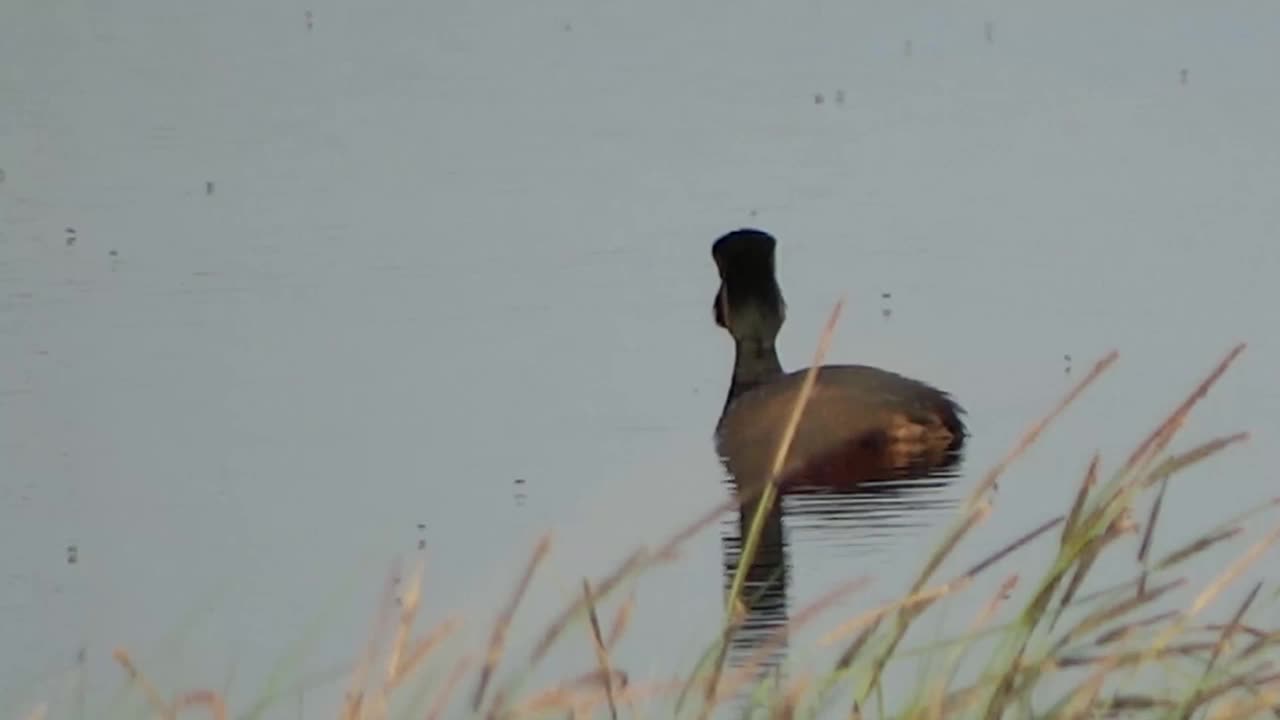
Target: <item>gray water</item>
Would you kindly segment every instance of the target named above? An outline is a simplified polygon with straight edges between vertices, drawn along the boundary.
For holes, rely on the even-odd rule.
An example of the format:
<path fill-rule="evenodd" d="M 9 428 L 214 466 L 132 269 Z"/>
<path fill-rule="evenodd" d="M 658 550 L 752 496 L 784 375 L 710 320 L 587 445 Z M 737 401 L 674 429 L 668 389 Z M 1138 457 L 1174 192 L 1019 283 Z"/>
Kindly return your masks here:
<path fill-rule="evenodd" d="M 779 347 L 788 369 L 807 365 L 832 304 L 848 301 L 827 359 L 885 366 L 946 388 L 965 406 L 973 435 L 960 476 L 916 502 L 858 499 L 786 505 L 787 606 L 796 607 L 844 579 L 869 574 L 876 583 L 813 624 L 813 635 L 905 587 L 975 479 L 1109 349 L 1121 359 L 1002 482 L 994 516 L 955 555 L 956 570 L 1066 508 L 1094 449 L 1111 469 L 1235 342 L 1249 348 L 1193 416 L 1176 446 L 1244 429 L 1253 439 L 1178 479 L 1167 498 L 1156 542 L 1168 549 L 1275 493 L 1271 439 L 1279 428 L 1274 278 L 1280 270 L 1279 7 L 1257 3 L 892 4 L 672 2 L 414 3 L 105 3 L 16 0 L 0 10 L 0 547 L 0 708 L 11 717 L 44 700 L 70 714 L 82 683 L 91 699 L 112 697 L 124 679 L 110 652 L 124 646 L 164 688 L 229 687 L 235 708 L 246 708 L 297 640 L 311 639 L 298 675 L 340 668 L 358 653 L 392 562 L 426 559 L 425 617 L 464 616 L 466 643 L 480 644 L 538 537 L 554 529 L 553 548 L 516 620 L 522 649 L 588 577 L 603 575 L 639 543 L 654 543 L 726 497 L 710 438 L 727 386 L 733 346 L 711 319 L 713 239 L 733 227 L 758 226 L 779 236 L 779 276 L 790 309 Z M 726 516 L 635 586 L 636 616 L 614 659 L 636 678 L 686 672 L 715 633 L 737 524 Z M 966 622 L 1006 574 L 1034 575 L 1052 551 L 1042 542 L 1012 556 L 938 625 Z M 547 681 L 594 666 L 588 637 L 578 628 L 547 662 Z M 307 712 L 328 716 L 341 682 L 304 692 Z M 1243 541 L 1199 563 L 1205 579 L 1244 548 Z"/>

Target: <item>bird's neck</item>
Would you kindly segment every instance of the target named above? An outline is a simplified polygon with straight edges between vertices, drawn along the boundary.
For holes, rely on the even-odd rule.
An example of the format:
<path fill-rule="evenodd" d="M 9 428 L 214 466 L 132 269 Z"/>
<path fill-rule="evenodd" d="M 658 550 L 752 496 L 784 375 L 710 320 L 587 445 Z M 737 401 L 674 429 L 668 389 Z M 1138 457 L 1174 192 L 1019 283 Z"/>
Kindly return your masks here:
<path fill-rule="evenodd" d="M 757 386 L 768 382 L 782 374 L 782 370 L 773 339 L 755 338 L 748 338 L 735 341 L 735 360 L 732 378 L 725 404 L 726 410 L 731 402 L 742 394 Z"/>

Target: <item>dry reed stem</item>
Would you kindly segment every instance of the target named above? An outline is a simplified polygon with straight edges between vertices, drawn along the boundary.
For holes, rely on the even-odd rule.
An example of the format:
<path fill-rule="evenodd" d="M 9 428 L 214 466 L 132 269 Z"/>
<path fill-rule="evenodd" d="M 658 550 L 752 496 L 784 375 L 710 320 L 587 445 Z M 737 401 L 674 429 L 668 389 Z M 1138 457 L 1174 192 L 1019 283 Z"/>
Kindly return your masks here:
<path fill-rule="evenodd" d="M 950 712 L 959 712 L 964 711 L 977 704 L 988 688 L 987 684 L 980 682 L 947 693 L 944 703 L 946 710 Z"/>
<path fill-rule="evenodd" d="M 1094 704 L 1108 673 L 1114 667 L 1109 663 L 1105 663 L 1077 687 L 1070 697 L 1061 716 L 1073 720 L 1086 717 L 1090 714 L 1089 710 Z"/>
<path fill-rule="evenodd" d="M 728 498 L 671 535 L 667 541 L 659 545 L 659 549 L 655 553 L 655 557 L 661 559 L 672 557 L 679 546 L 716 521 L 729 511 L 736 510 L 748 498 L 753 498 L 756 493 L 761 492 L 759 488 L 743 493 L 739 493 L 732 497 Z"/>
<path fill-rule="evenodd" d="M 912 585 L 909 592 L 915 592 L 922 588 L 949 554 L 959 543 L 962 538 L 975 527 L 985 521 L 993 509 L 991 503 L 985 500 L 970 507 L 964 519 L 947 534 L 937 550 L 930 557 Z"/>
<path fill-rule="evenodd" d="M 966 576 L 961 576 L 954 579 L 910 594 L 895 600 L 887 602 L 873 609 L 864 612 L 828 631 L 819 641 L 819 646 L 828 646 L 854 632 L 879 620 L 898 609 L 915 607 L 922 604 L 934 602 L 968 585 L 970 578 Z"/>
<path fill-rule="evenodd" d="M 1131 587 L 1136 593 L 1137 580 L 1137 576 L 1108 586 L 1104 586 L 1091 592 L 1083 594 L 1077 596 L 1073 602 L 1080 605 L 1088 605 L 1100 600 L 1124 593 Z"/>
<path fill-rule="evenodd" d="M 1212 651 L 1216 643 L 1205 641 L 1166 644 L 1155 651 L 1150 647 L 1137 650 L 1120 652 L 1102 656 L 1088 655 L 1066 655 L 1058 657 L 1054 662 L 1058 668 L 1070 668 L 1103 665 L 1111 669 L 1118 667 L 1128 667 L 1143 666 L 1154 660 L 1195 655 Z"/>
<path fill-rule="evenodd" d="M 1098 712 L 1106 714 L 1114 714 L 1127 711 L 1149 710 L 1158 708 L 1171 709 L 1175 705 L 1170 701 L 1153 697 L 1137 695 L 1118 694 L 1097 707 Z"/>
<path fill-rule="evenodd" d="M 506 711 L 501 717 L 509 717 L 516 718 L 531 714 L 544 714 L 557 710 L 569 709 L 576 714 L 575 706 L 581 703 L 583 694 L 587 691 L 564 688 L 555 688 L 539 694 L 529 700 Z"/>
<path fill-rule="evenodd" d="M 1262 677 L 1253 676 L 1242 679 L 1238 688 L 1234 687 L 1228 689 L 1239 689 L 1250 694 L 1256 700 L 1264 700 L 1273 717 L 1280 718 L 1280 674 L 1273 673 Z M 1270 669 L 1270 663 L 1263 663 Z"/>
<path fill-rule="evenodd" d="M 1109 622 L 1129 613 L 1138 608 L 1153 602 L 1173 590 L 1185 584 L 1185 579 L 1179 578 L 1162 585 L 1129 597 L 1114 605 L 1101 608 L 1087 615 L 1061 636 L 1051 652 L 1056 653 L 1068 645 Z"/>
<path fill-rule="evenodd" d="M 401 661 L 410 636 L 421 598 L 420 591 L 424 566 L 420 558 L 415 566 L 413 574 L 407 588 L 400 601 L 400 611 L 390 654 L 386 663 L 386 672 L 385 687 L 389 689 L 395 683 L 397 676 L 402 675 Z"/>
<path fill-rule="evenodd" d="M 1262 587 L 1262 582 L 1258 581 L 1254 586 L 1228 623 L 1222 627 L 1213 652 L 1205 668 L 1204 676 L 1207 677 L 1234 634 L 1244 616 L 1255 600 Z"/>
<path fill-rule="evenodd" d="M 877 618 L 865 626 L 855 639 L 849 644 L 838 659 L 835 667 L 837 671 L 844 670 L 850 667 L 865 645 L 873 635 L 883 617 Z"/>
<path fill-rule="evenodd" d="M 1257 653 L 1267 646 L 1280 641 L 1280 631 L 1274 631 L 1266 634 L 1262 637 L 1259 637 L 1239 654 L 1237 659 L 1241 659 L 1249 657 Z"/>
<path fill-rule="evenodd" d="M 1256 672 L 1248 672 L 1232 676 L 1214 686 L 1206 687 L 1200 687 L 1196 689 L 1177 706 L 1178 712 L 1174 714 L 1180 718 L 1189 718 L 1197 708 L 1208 706 L 1220 699 L 1235 691 L 1243 691 L 1257 694 L 1257 686 L 1276 681 L 1276 676 L 1258 678 Z M 1202 677 L 1201 682 L 1207 677 L 1207 671 Z"/>
<path fill-rule="evenodd" d="M 743 501 L 739 496 L 727 499 L 675 531 L 660 545 L 658 550 L 652 554 L 644 547 L 637 549 L 603 580 L 595 583 L 596 597 L 604 597 L 632 573 L 641 571 L 657 563 L 673 558 L 678 547 L 717 520 L 725 513 L 736 508 Z M 531 662 L 536 664 L 548 651 L 577 613 L 583 610 L 582 598 L 576 597 L 548 626 L 530 656 Z"/>
<path fill-rule="evenodd" d="M 1013 551 L 1023 546 L 1054 527 L 1063 520 L 1062 516 L 1058 516 L 1010 543 L 974 566 L 964 573 L 961 578 L 971 580 L 978 574 Z M 880 674 L 888 658 L 888 653 L 893 650 L 904 635 L 909 619 L 899 623 L 896 634 L 887 652 L 879 661 L 873 673 L 873 682 L 878 682 Z"/>
<path fill-rule="evenodd" d="M 631 685 L 626 674 L 615 670 L 610 678 L 606 680 L 599 670 L 594 670 L 536 694 L 520 703 L 507 708 L 499 717 L 503 720 L 511 720 L 535 714 L 545 714 L 555 711 L 571 710 L 575 712 L 590 714 L 596 706 L 608 703 L 604 687 L 606 682 L 612 683 L 615 689 L 614 698 L 616 703 L 630 705 L 642 700 L 671 694 L 678 681 Z"/>
<path fill-rule="evenodd" d="M 658 563 L 674 558 L 676 552 L 681 545 L 718 520 L 727 512 L 737 509 L 745 500 L 753 497 L 760 489 L 750 489 L 723 501 L 672 533 L 652 554 L 644 547 L 635 550 L 605 579 L 595 583 L 596 597 L 604 597 L 632 573 L 641 571 Z M 542 659 L 577 613 L 583 610 L 582 598 L 576 597 L 548 626 L 530 655 L 531 662 L 536 663 Z"/>
<path fill-rule="evenodd" d="M 1234 634 L 1243 633 L 1251 636 L 1255 638 L 1264 638 L 1268 637 L 1269 633 L 1263 630 L 1244 623 L 1238 623 L 1233 626 L 1230 626 L 1218 623 L 1208 623 L 1201 627 L 1204 631 L 1216 633 L 1228 629 Z"/>
<path fill-rule="evenodd" d="M 972 643 L 970 639 L 957 647 L 953 652 L 947 664 L 947 669 L 934 684 L 934 689 L 930 694 L 928 718 L 942 718 L 946 703 L 947 689 L 953 681 L 962 657 Z M 972 638 L 986 628 L 991 619 L 1008 598 L 1020 580 L 1018 574 L 1014 573 L 1007 577 L 971 623 L 968 635 Z"/>
<path fill-rule="evenodd" d="M 1168 417 L 1137 447 L 1123 466 L 1122 473 L 1132 469 L 1164 447 L 1176 432 L 1193 406 L 1206 396 L 1210 389 L 1246 347 L 1246 343 L 1238 343 L 1210 373 Z"/>
<path fill-rule="evenodd" d="M 1071 570 L 1073 564 L 1061 565 L 1066 546 L 1075 544 L 1068 539 L 1067 545 L 1060 545 L 1058 555 L 1049 574 L 1041 583 L 1034 597 L 1022 611 L 1019 626 L 1015 634 L 1018 638 L 1010 666 L 1017 667 L 1022 664 L 1028 644 L 1034 631 L 1051 605 L 1053 595 L 1066 573 Z M 1074 573 L 1067 586 L 1057 608 L 1049 622 L 1049 628 L 1055 626 L 1096 559 L 1109 542 L 1135 529 L 1126 511 L 1115 516 L 1100 537 L 1089 536 L 1081 545 L 1074 563 Z M 1011 672 L 1003 675 L 990 695 L 984 715 L 989 720 L 994 720 L 1001 714 L 1010 695 L 1014 692 L 1018 678 Z M 1090 680 L 1080 686 L 1067 705 L 1073 709 L 1076 703 L 1085 701 L 1085 696 L 1079 693 L 1093 693 L 1087 697 L 1090 704 L 1097 689 Z"/>
<path fill-rule="evenodd" d="M 151 683 L 136 665 L 127 651 L 122 648 L 117 648 L 113 653 L 113 657 L 123 668 L 132 682 L 140 687 L 154 711 L 163 718 L 170 720 L 176 716 L 176 710 L 163 699 L 157 688 Z"/>
<path fill-rule="evenodd" d="M 929 602 L 918 607 L 904 608 L 899 611 L 893 635 L 886 648 L 875 661 L 866 691 L 879 685 L 882 672 L 915 616 L 926 608 Z M 1013 541 L 960 575 L 959 579 L 967 584 L 980 573 L 1001 559 L 1054 527 L 1063 520 L 1062 516 L 1058 516 Z M 932 573 L 938 562 L 932 562 L 927 572 Z M 984 503 L 978 507 L 989 507 L 989 503 Z"/>
<path fill-rule="evenodd" d="M 1026 533 L 983 560 L 973 566 L 962 575 L 971 577 L 976 576 L 1008 555 L 1024 546 L 1038 537 L 1056 526 L 1065 519 L 1060 515 L 1043 523 L 1036 528 Z"/>
<path fill-rule="evenodd" d="M 426 720 L 439 720 L 457 687 L 474 662 L 473 658 L 464 655 L 456 661 L 447 678 L 443 687 L 438 693 L 432 706 L 426 714 Z"/>
<path fill-rule="evenodd" d="M 1188 544 L 1170 553 L 1156 563 L 1157 570 L 1162 570 L 1177 564 L 1223 541 L 1234 538 L 1244 530 L 1239 527 L 1231 527 L 1210 535 L 1199 538 Z"/>
<path fill-rule="evenodd" d="M 615 613 L 610 632 L 604 647 L 612 652 L 628 627 L 634 610 L 636 597 L 633 591 Z"/>
<path fill-rule="evenodd" d="M 1234 444 L 1248 441 L 1251 437 L 1249 432 L 1239 432 L 1228 435 L 1218 437 L 1202 443 L 1185 452 L 1167 458 L 1148 473 L 1143 483 L 1144 488 L 1153 484 L 1167 478 L 1186 467 L 1204 460 Z"/>
<path fill-rule="evenodd" d="M 716 642 L 704 653 L 688 676 L 676 700 L 675 710 L 677 714 L 681 711 L 689 692 L 698 679 L 698 671 L 701 667 L 708 654 L 714 650 L 717 655 L 712 664 L 712 674 L 718 674 L 722 671 L 724 657 L 728 651 L 728 646 L 732 637 L 738 630 L 746 618 L 748 613 L 746 605 L 740 601 L 733 606 L 727 623 L 720 627 Z M 708 690 L 720 680 L 716 679 L 706 681 L 705 686 Z M 704 691 L 704 705 L 710 696 Z"/>
<path fill-rule="evenodd" d="M 534 574 L 550 550 L 551 536 L 548 532 L 541 537 L 529 559 L 523 574 L 507 604 L 497 617 L 491 634 L 485 661 L 473 696 L 472 705 L 473 711 L 479 711 L 487 688 L 504 653 L 506 636 L 520 602 L 525 594 Z"/>
<path fill-rule="evenodd" d="M 460 618 L 452 617 L 441 622 L 424 637 L 418 639 L 409 652 L 403 658 L 398 671 L 387 684 L 387 689 L 392 690 L 399 686 L 411 673 L 414 669 L 420 666 L 434 649 L 455 633 L 462 623 Z"/>
<path fill-rule="evenodd" d="M 1145 590 L 1148 572 L 1147 567 L 1147 562 L 1154 534 L 1155 527 L 1158 521 L 1164 497 L 1168 487 L 1168 477 L 1160 481 L 1159 489 L 1150 511 L 1138 552 L 1137 561 L 1143 568 L 1138 581 L 1138 589 L 1139 595 Z"/>
<path fill-rule="evenodd" d="M 1117 641 L 1127 639 L 1140 628 L 1153 626 L 1177 616 L 1179 611 L 1169 610 L 1147 618 L 1131 622 L 1113 629 L 1101 635 L 1093 643 L 1099 646 L 1110 644 Z"/>
<path fill-rule="evenodd" d="M 1090 490 L 1097 484 L 1100 456 L 1095 452 L 1089 464 L 1079 490 L 1076 496 L 1063 529 L 1060 545 L 1065 545 L 1074 532 L 1084 505 Z"/>
<path fill-rule="evenodd" d="M 1234 561 L 1199 594 L 1192 604 L 1184 614 L 1187 620 L 1197 615 L 1231 583 L 1259 558 L 1258 557 L 1280 538 L 1280 527 L 1277 527 L 1256 543 L 1250 547 L 1247 551 Z"/>
<path fill-rule="evenodd" d="M 1270 710 L 1273 716 L 1280 717 L 1280 677 L 1259 682 L 1250 688 L 1255 694 L 1254 700 L 1248 702 L 1241 700 L 1230 703 L 1222 710 L 1215 712 L 1209 716 L 1215 720 L 1233 720 L 1237 718 L 1252 717 L 1265 710 Z"/>
<path fill-rule="evenodd" d="M 378 644 L 390 613 L 390 609 L 394 602 L 394 589 L 399 581 L 398 570 L 393 569 L 388 575 L 375 616 L 374 625 L 367 639 L 364 652 L 354 666 L 341 717 L 345 720 L 355 720 L 362 717 L 368 673 L 378 652 Z"/>
<path fill-rule="evenodd" d="M 627 673 L 616 669 L 612 670 L 607 674 L 598 668 L 587 671 L 562 683 L 558 687 L 580 690 L 586 689 L 603 691 L 606 685 L 612 684 L 619 689 L 626 686 L 630 681 Z"/>
<path fill-rule="evenodd" d="M 588 610 L 589 624 L 596 659 L 603 677 L 604 689 L 606 694 L 611 719 L 616 720 L 617 716 L 617 707 L 614 697 L 611 679 L 613 674 L 612 667 L 601 631 L 589 580 L 583 577 L 583 596 Z"/>
<path fill-rule="evenodd" d="M 990 598 L 980 614 L 971 625 L 971 633 L 979 632 L 988 625 L 991 619 L 998 610 L 1009 598 L 1019 581 L 1018 573 L 1013 573 L 1004 580 L 994 595 Z"/>
<path fill-rule="evenodd" d="M 1095 452 L 1089 464 L 1082 482 L 1070 510 L 1059 541 L 1059 556 L 1065 550 L 1070 543 L 1080 522 L 1080 517 L 1090 492 L 1097 483 L 1100 460 L 1100 456 Z M 1067 606 L 1067 602 L 1062 602 L 1058 610 L 1050 620 L 1048 628 L 1052 631 Z M 1055 588 L 1061 578 L 1057 578 L 1054 582 Z"/>
<path fill-rule="evenodd" d="M 227 710 L 225 702 L 220 694 L 210 690 L 197 690 L 185 693 L 177 699 L 175 713 L 189 707 L 202 707 L 207 708 L 213 720 L 227 720 Z"/>
<path fill-rule="evenodd" d="M 581 597 L 575 597 L 563 611 L 550 623 L 532 652 L 529 660 L 534 664 L 540 661 L 576 614 L 583 609 L 583 601 Z M 627 557 L 617 568 L 596 585 L 598 596 L 604 596 L 632 572 L 644 566 L 650 557 L 646 548 L 640 548 Z"/>
<path fill-rule="evenodd" d="M 1138 475 L 1122 481 L 1120 479 L 1130 475 L 1140 466 L 1145 466 L 1169 444 L 1191 410 L 1207 393 L 1244 348 L 1244 343 L 1235 347 L 1133 453 L 1123 467 L 1115 485 L 1091 514 L 1094 523 L 1105 517 L 1112 507 L 1121 507 L 1120 512 L 1128 512 L 1131 497 L 1139 488 L 1147 487 L 1158 479 L 1168 477 L 1181 468 L 1203 459 L 1236 442 L 1247 439 L 1247 433 L 1239 433 L 1207 442 L 1188 452 L 1167 460 L 1145 477 Z M 1088 563 L 1082 563 L 1077 568 L 1063 603 L 1068 602 L 1093 559 L 1088 557 Z M 1097 547 L 1091 552 L 1098 553 L 1102 547 Z M 1140 586 L 1146 581 L 1140 578 Z M 1094 541 L 1086 540 L 1086 545 Z"/>
<path fill-rule="evenodd" d="M 747 609 L 744 603 L 738 602 L 733 607 L 727 623 L 720 627 L 716 642 L 700 657 L 694 668 L 690 673 L 676 700 L 675 710 L 677 714 L 681 711 L 689 692 L 698 679 L 698 672 L 707 656 L 713 650 L 718 654 L 712 665 L 712 673 L 718 675 L 721 671 L 723 657 L 728 651 L 728 646 L 733 635 L 747 616 Z M 704 694 L 704 705 L 708 698 L 713 682 L 718 683 L 718 677 L 705 683 L 707 690 Z"/>
<path fill-rule="evenodd" d="M 794 680 L 788 689 L 781 697 L 780 702 L 776 704 L 771 716 L 776 720 L 792 720 L 795 716 L 795 710 L 800 705 L 803 695 L 813 686 L 813 678 L 807 674 L 803 674 Z"/>
<path fill-rule="evenodd" d="M 1134 529 L 1127 509 L 1115 517 L 1105 531 L 1100 535 L 1089 537 L 1080 547 L 1074 565 L 1064 569 L 1064 575 L 1068 570 L 1072 573 L 1053 618 L 1050 623 L 1050 628 L 1054 627 L 1072 601 L 1095 562 L 1110 543 Z M 1060 576 L 1054 580 L 1054 585 L 1061 580 Z"/>

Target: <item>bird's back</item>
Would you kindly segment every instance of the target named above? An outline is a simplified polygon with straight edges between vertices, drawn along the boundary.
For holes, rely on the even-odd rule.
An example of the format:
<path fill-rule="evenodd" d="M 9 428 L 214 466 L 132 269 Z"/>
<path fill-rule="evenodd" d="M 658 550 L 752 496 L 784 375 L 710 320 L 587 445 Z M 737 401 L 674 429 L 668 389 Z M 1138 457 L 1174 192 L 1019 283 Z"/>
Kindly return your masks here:
<path fill-rule="evenodd" d="M 852 483 L 871 478 L 863 476 L 899 466 L 936 459 L 957 449 L 966 433 L 960 409 L 948 394 L 930 385 L 883 369 L 862 365 L 831 365 L 821 367 L 788 453 L 783 476 L 802 471 L 810 475 L 827 473 L 826 482 Z M 766 478 L 808 369 L 787 373 L 732 400 L 716 429 L 717 448 L 729 471 L 740 484 L 752 485 Z"/>

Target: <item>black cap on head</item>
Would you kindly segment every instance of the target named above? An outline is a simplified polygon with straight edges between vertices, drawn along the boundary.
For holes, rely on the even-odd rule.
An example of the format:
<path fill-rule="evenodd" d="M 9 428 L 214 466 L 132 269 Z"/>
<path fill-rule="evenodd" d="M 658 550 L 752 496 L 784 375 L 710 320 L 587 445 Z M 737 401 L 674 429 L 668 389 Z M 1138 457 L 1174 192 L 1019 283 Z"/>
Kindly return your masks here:
<path fill-rule="evenodd" d="M 777 240 L 767 232 L 751 228 L 744 228 L 727 233 L 716 240 L 712 248 L 712 255 L 721 278 L 721 284 L 713 304 L 714 317 L 717 324 L 728 329 L 725 313 L 729 312 L 736 318 L 742 318 L 745 314 L 773 316 L 779 326 L 786 308 L 775 277 L 774 254 Z"/>
<path fill-rule="evenodd" d="M 762 263 L 772 265 L 776 239 L 768 233 L 761 230 L 750 228 L 742 228 L 725 234 L 716 240 L 712 248 L 712 254 L 723 276 L 727 267 L 731 269 L 736 265 L 747 263 Z"/>

